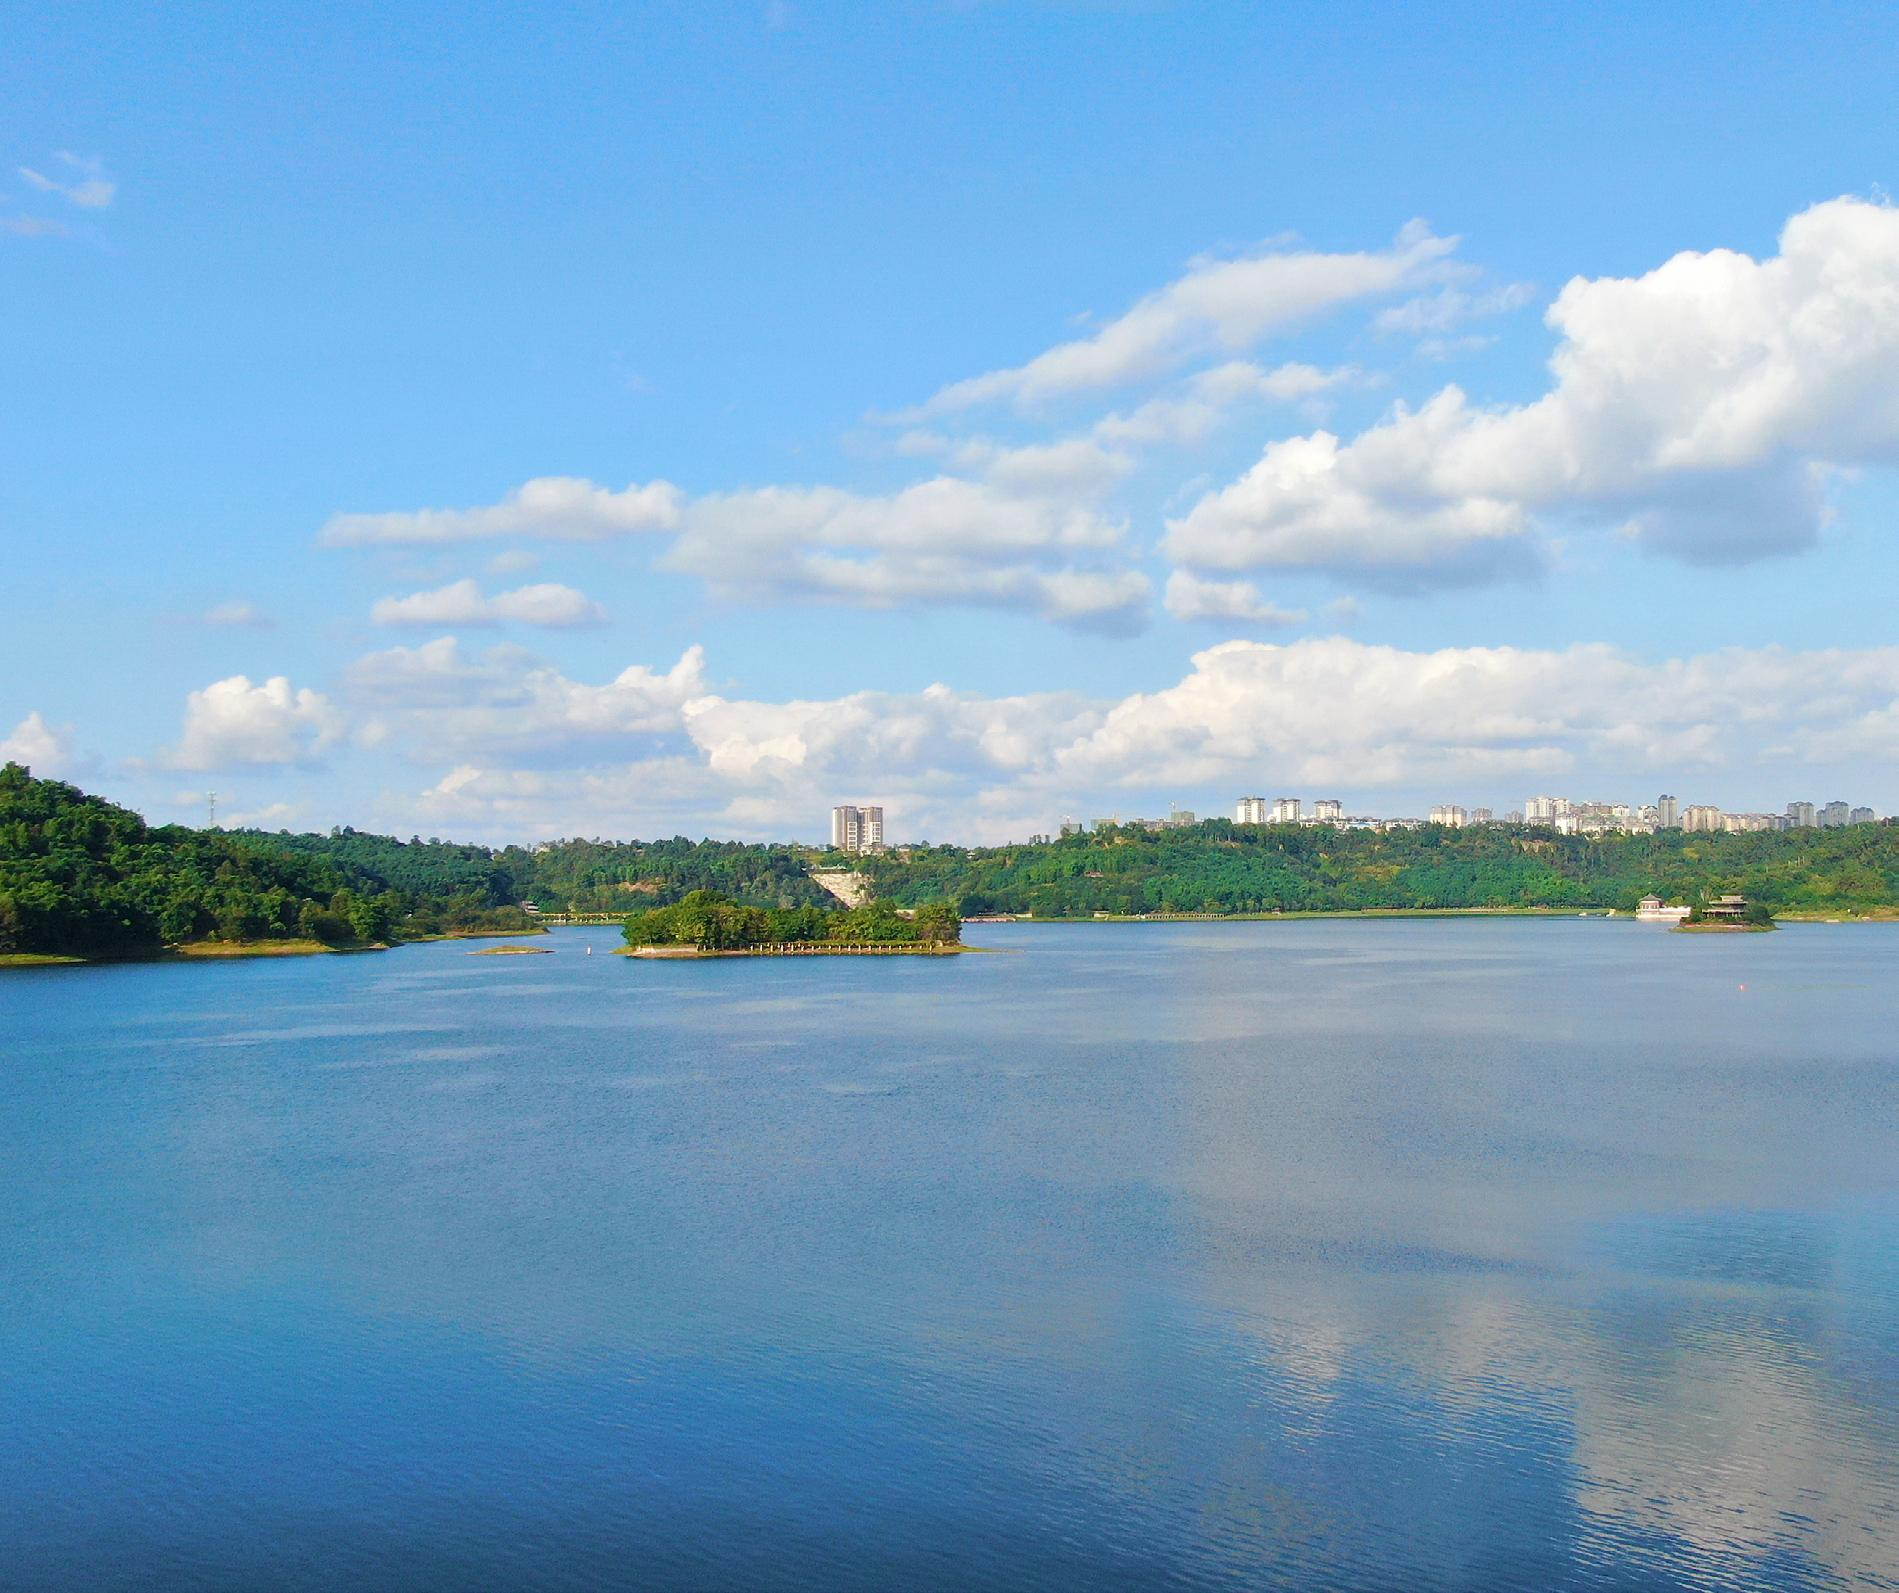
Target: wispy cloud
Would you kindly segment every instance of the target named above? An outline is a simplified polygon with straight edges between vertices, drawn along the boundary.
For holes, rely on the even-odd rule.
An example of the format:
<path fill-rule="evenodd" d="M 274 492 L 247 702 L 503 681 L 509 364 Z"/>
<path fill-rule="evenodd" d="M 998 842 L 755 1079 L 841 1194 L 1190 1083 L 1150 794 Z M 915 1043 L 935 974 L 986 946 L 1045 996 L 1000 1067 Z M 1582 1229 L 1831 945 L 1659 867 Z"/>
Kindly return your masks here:
<path fill-rule="evenodd" d="M 1387 294 L 1432 278 L 1459 240 L 1438 237 L 1420 220 L 1406 225 L 1388 251 L 1336 253 L 1278 248 L 1233 258 L 1204 257 L 1191 262 L 1184 275 L 1145 297 L 1091 335 L 1054 346 L 1023 365 L 994 371 L 948 385 L 906 419 L 945 413 L 997 401 L 1027 406 L 1046 400 L 1162 376 L 1194 357 L 1233 355 L 1345 302 Z"/>
<path fill-rule="evenodd" d="M 467 578 L 430 591 L 382 599 L 373 606 L 372 620 L 379 625 L 438 627 L 460 625 L 493 625 L 505 622 L 552 628 L 571 628 L 605 623 L 606 611 L 575 588 L 557 583 L 539 583 L 488 596 L 474 579 Z"/>
<path fill-rule="evenodd" d="M 233 599 L 215 605 L 200 615 L 201 623 L 214 628 L 245 629 L 269 629 L 275 621 L 255 603 L 247 599 Z"/>
<path fill-rule="evenodd" d="M 52 218 L 20 214 L 0 216 L 0 231 L 14 236 L 31 238 L 63 235 L 69 230 L 64 223 Z"/>
<path fill-rule="evenodd" d="M 319 541 L 328 546 L 409 545 L 446 544 L 509 537 L 579 541 L 595 541 L 644 532 L 672 530 L 678 525 L 682 494 L 666 481 L 630 485 L 619 492 L 578 477 L 543 477 L 530 480 L 495 504 L 464 508 L 441 508 L 375 513 L 346 513 L 333 516 L 319 532 Z"/>
<path fill-rule="evenodd" d="M 57 195 L 75 206 L 90 209 L 105 208 L 113 202 L 117 192 L 117 184 L 105 176 L 103 161 L 96 157 L 83 157 L 64 150 L 55 153 L 56 174 L 51 175 L 41 170 L 23 165 L 18 168 L 19 175 L 29 186 L 40 192 Z"/>

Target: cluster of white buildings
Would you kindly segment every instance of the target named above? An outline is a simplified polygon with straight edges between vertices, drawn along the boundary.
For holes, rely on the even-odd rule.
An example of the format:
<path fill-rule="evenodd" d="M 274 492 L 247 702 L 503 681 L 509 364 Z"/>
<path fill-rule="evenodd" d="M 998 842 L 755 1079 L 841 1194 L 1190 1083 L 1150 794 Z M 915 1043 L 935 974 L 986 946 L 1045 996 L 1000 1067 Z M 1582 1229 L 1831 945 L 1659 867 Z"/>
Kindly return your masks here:
<path fill-rule="evenodd" d="M 1819 805 L 1802 801 L 1790 802 L 1783 813 L 1728 812 L 1713 804 L 1683 804 L 1673 795 L 1663 794 L 1655 803 L 1636 806 L 1620 803 L 1574 802 L 1562 797 L 1544 795 L 1530 798 L 1521 816 L 1523 822 L 1549 826 L 1561 833 L 1593 834 L 1614 832 L 1645 833 L 1673 829 L 1704 833 L 1745 833 L 1807 828 L 1829 828 L 1877 822 L 1874 809 L 1838 800 Z"/>
<path fill-rule="evenodd" d="M 1306 811 L 1299 797 L 1277 797 L 1269 800 L 1254 795 L 1237 799 L 1233 821 L 1240 824 L 1327 825 L 1346 828 L 1373 829 L 1413 826 L 1423 822 L 1415 819 L 1392 819 L 1347 814 L 1341 801 L 1334 799 L 1318 799 Z"/>
<path fill-rule="evenodd" d="M 1431 808 L 1427 819 L 1346 815 L 1339 800 L 1320 799 L 1307 811 L 1298 797 L 1242 797 L 1235 803 L 1234 822 L 1241 824 L 1327 824 L 1344 828 L 1396 829 L 1417 827 L 1425 822 L 1457 828 L 1494 823 L 1544 825 L 1564 834 L 1646 833 L 1675 828 L 1691 832 L 1742 832 L 1853 825 L 1878 821 L 1873 809 L 1837 800 L 1821 805 L 1793 801 L 1782 814 L 1726 812 L 1709 804 L 1681 804 L 1675 796 L 1663 794 L 1653 805 L 1578 801 L 1551 795 L 1532 796 L 1522 809 L 1496 815 L 1490 808 L 1443 804 Z"/>
<path fill-rule="evenodd" d="M 877 805 L 839 805 L 832 808 L 831 843 L 833 849 L 854 854 L 882 852 L 885 848 L 884 833 L 884 809 Z"/>

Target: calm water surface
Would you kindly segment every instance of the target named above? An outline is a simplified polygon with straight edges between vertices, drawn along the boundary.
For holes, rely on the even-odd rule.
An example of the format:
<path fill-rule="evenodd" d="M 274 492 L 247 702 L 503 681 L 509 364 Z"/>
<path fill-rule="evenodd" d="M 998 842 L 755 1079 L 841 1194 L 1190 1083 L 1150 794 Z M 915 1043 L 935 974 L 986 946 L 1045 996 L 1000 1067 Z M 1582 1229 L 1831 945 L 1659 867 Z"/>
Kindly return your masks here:
<path fill-rule="evenodd" d="M 553 957 L 482 958 L 451 942 L 356 958 L 46 971 L 0 977 L 0 1582 L 8 1589 L 1014 1588 L 1607 1589 L 1899 1588 L 1899 927 L 1792 928 L 1771 937 L 1691 938 L 1625 922 L 1553 920 L 972 929 L 1008 956 L 655 964 L 605 957 L 611 933 L 558 932 Z"/>

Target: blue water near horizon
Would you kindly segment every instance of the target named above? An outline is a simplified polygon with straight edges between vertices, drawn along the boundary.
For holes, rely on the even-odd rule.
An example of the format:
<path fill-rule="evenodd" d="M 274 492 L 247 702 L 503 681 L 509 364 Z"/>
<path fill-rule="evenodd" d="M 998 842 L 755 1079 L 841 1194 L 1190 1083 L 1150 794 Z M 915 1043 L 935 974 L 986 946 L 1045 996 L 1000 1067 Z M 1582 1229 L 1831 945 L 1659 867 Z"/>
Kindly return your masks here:
<path fill-rule="evenodd" d="M 612 931 L 557 931 L 549 957 L 476 957 L 452 942 L 369 956 L 19 972 L 0 979 L 0 1586 L 9 1589 L 975 1588 L 1778 1589 L 1899 1587 L 1899 1048 L 1893 1039 L 1899 927 L 1793 926 L 1773 936 L 1691 937 L 1621 921 L 1550 919 L 970 927 L 985 957 L 652 963 L 607 957 Z"/>

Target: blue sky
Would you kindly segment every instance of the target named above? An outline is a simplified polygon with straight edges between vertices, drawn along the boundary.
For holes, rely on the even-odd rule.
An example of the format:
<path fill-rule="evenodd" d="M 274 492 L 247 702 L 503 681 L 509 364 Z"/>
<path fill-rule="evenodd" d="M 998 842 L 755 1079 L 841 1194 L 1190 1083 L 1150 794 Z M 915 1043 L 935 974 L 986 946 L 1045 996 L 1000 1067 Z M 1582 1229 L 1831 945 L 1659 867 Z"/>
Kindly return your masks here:
<path fill-rule="evenodd" d="M 236 818 L 522 840 L 567 833 L 819 836 L 832 800 L 883 800 L 896 835 L 988 841 L 1050 828 L 1064 815 L 1228 810 L 1237 794 L 1340 796 L 1354 811 L 1417 813 L 1437 800 L 1514 807 L 1533 791 L 1775 809 L 1794 797 L 1899 806 L 1899 648 L 1892 633 L 1899 373 L 1899 232 L 1889 91 L 1899 24 L 1884 6 L 1810 8 L 915 4 L 516 8 L 15 9 L 0 66 L 1 528 L 15 577 L 0 649 L 0 745 L 165 819 L 199 814 L 208 788 Z"/>

